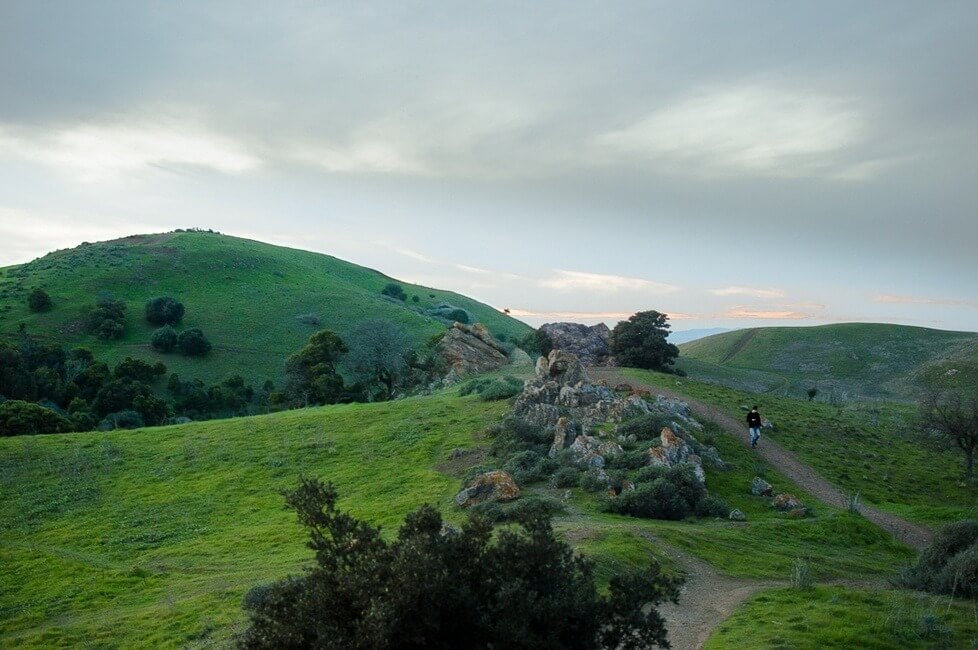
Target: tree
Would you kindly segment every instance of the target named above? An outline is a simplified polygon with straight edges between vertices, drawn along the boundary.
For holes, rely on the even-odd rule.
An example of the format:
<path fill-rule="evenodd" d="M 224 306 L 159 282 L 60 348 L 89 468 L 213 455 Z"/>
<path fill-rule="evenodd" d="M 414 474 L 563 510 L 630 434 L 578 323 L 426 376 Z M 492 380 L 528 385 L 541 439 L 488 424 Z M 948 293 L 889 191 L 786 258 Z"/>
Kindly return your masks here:
<path fill-rule="evenodd" d="M 8 400 L 0 404 L 0 436 L 9 436 L 29 434 L 38 434 L 67 432 L 73 430 L 71 421 L 52 410 L 33 403 L 17 400 Z"/>
<path fill-rule="evenodd" d="M 343 394 L 344 386 L 342 378 L 336 373 L 336 363 L 348 350 L 347 346 L 337 334 L 328 330 L 322 330 L 312 335 L 307 345 L 286 360 L 285 368 L 287 379 L 285 390 L 293 405 L 324 404 L 337 402 Z"/>
<path fill-rule="evenodd" d="M 154 348 L 163 353 L 168 353 L 176 348 L 178 341 L 178 334 L 170 325 L 166 325 L 154 331 L 151 338 L 151 343 Z"/>
<path fill-rule="evenodd" d="M 86 330 L 104 340 L 118 339 L 124 334 L 125 326 L 125 315 L 126 307 L 124 302 L 107 296 L 100 296 L 97 301 L 95 309 L 89 315 L 86 325 Z"/>
<path fill-rule="evenodd" d="M 396 382 L 408 368 L 405 357 L 409 350 L 409 342 L 407 334 L 403 327 L 393 322 L 381 319 L 376 319 L 362 322 L 350 336 L 348 363 L 367 386 L 381 385 L 384 390 L 383 399 L 391 399 Z"/>
<path fill-rule="evenodd" d="M 818 395 L 819 391 L 817 387 L 812 387 L 808 389 L 807 393 L 809 401 L 813 401 L 817 395 Z"/>
<path fill-rule="evenodd" d="M 137 359 L 130 357 L 126 357 L 123 361 L 118 364 L 115 369 L 113 374 L 116 379 L 131 380 L 149 383 L 162 376 L 166 373 L 166 366 L 159 362 L 153 364 Z"/>
<path fill-rule="evenodd" d="M 52 301 L 49 295 L 43 289 L 37 288 L 28 295 L 27 303 L 30 311 L 36 313 L 49 311 L 52 307 Z"/>
<path fill-rule="evenodd" d="M 180 333 L 177 339 L 177 347 L 183 355 L 192 356 L 203 356 L 209 353 L 212 348 L 211 344 L 204 334 L 202 330 L 198 328 L 191 328 Z"/>
<path fill-rule="evenodd" d="M 427 505 L 408 515 L 395 540 L 388 542 L 380 535 L 380 530 L 335 508 L 339 496 L 332 484 L 301 478 L 299 487 L 285 494 L 287 506 L 297 512 L 300 523 L 308 529 L 316 564 L 306 573 L 250 592 L 246 598 L 251 623 L 239 642 L 245 648 L 455 649 L 524 648 L 567 649 L 668 647 L 664 623 L 655 606 L 667 600 L 676 602 L 679 582 L 661 574 L 656 563 L 644 571 L 612 577 L 607 597 L 597 594 L 592 562 L 579 556 L 555 535 L 548 517 L 540 514 L 523 515 L 516 525 L 495 532 L 487 520 L 474 516 L 459 530 L 445 526 L 439 511 Z"/>
<path fill-rule="evenodd" d="M 389 283 L 382 289 L 381 294 L 404 302 L 407 298 L 407 295 L 401 285 L 394 283 Z"/>
<path fill-rule="evenodd" d="M 634 314 L 626 321 L 619 322 L 613 330 L 612 345 L 612 353 L 619 365 L 649 369 L 668 370 L 679 353 L 678 347 L 666 341 L 669 333 L 668 315 L 652 310 Z"/>
<path fill-rule="evenodd" d="M 945 375 L 939 378 L 933 378 L 925 383 L 924 392 L 919 404 L 920 416 L 924 427 L 937 435 L 940 440 L 950 446 L 957 446 L 965 454 L 965 480 L 970 483 L 974 481 L 975 452 L 978 447 L 978 388 Z"/>
<path fill-rule="evenodd" d="M 185 311 L 183 304 L 171 297 L 167 296 L 153 298 L 147 301 L 145 307 L 145 317 L 148 322 L 157 326 L 178 324 L 182 319 Z"/>

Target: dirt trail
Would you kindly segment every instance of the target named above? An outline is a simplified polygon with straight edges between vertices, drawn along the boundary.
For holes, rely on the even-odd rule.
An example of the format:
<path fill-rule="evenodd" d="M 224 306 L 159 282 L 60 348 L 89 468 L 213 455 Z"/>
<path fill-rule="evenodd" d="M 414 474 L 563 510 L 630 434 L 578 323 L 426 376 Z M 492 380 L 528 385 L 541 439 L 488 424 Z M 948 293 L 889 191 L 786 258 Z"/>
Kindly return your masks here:
<path fill-rule="evenodd" d="M 773 466 L 783 475 L 820 500 L 836 507 L 846 508 L 846 497 L 840 490 L 769 437 L 763 437 L 756 450 L 759 457 Z M 671 390 L 647 384 L 625 377 L 617 369 L 599 368 L 590 368 L 588 372 L 595 379 L 603 379 L 613 386 L 622 383 L 687 402 L 694 414 L 704 419 L 714 421 L 747 446 L 749 442 L 746 424 L 714 407 L 697 401 Z M 861 511 L 864 517 L 890 533 L 898 540 L 919 551 L 931 541 L 933 534 L 927 529 L 893 514 L 881 511 L 869 505 L 863 505 Z"/>

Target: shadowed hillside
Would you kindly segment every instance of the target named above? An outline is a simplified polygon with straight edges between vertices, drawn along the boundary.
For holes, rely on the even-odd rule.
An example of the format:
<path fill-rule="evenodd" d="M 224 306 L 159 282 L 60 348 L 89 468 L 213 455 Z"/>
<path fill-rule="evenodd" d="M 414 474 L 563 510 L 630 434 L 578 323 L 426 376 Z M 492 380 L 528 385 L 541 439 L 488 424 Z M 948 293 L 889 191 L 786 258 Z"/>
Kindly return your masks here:
<path fill-rule="evenodd" d="M 250 381 L 280 377 L 285 357 L 299 349 L 317 329 L 331 329 L 344 336 L 365 319 L 380 318 L 402 324 L 416 346 L 446 329 L 448 309 L 434 315 L 434 308 L 446 304 L 469 313 L 470 320 L 484 323 L 496 336 L 511 340 L 531 331 L 528 326 L 470 298 L 455 293 L 399 282 L 406 295 L 404 301 L 380 294 L 393 280 L 379 272 L 324 255 L 209 232 L 177 232 L 135 236 L 57 251 L 29 263 L 0 269 L 0 335 L 13 336 L 22 322 L 33 336 L 65 345 L 90 347 L 98 357 L 112 364 L 127 356 L 164 362 L 172 372 L 213 382 L 238 373 Z M 203 360 L 154 352 L 149 343 L 155 326 L 145 321 L 143 309 L 147 298 L 169 295 L 184 303 L 187 312 L 179 328 L 201 328 L 215 347 Z M 126 301 L 127 321 L 123 337 L 105 342 L 84 331 L 85 317 L 101 293 Z M 34 314 L 27 309 L 27 296 L 38 287 L 50 294 L 52 310 Z"/>
<path fill-rule="evenodd" d="M 960 372 L 972 372 L 978 365 L 978 334 L 885 324 L 850 323 L 812 327 L 787 327 L 755 328 L 716 335 L 681 345 L 681 366 L 691 377 L 755 392 L 771 392 L 800 396 L 813 386 L 819 390 L 820 399 L 876 398 L 881 399 L 912 399 L 924 374 L 954 369 Z"/>

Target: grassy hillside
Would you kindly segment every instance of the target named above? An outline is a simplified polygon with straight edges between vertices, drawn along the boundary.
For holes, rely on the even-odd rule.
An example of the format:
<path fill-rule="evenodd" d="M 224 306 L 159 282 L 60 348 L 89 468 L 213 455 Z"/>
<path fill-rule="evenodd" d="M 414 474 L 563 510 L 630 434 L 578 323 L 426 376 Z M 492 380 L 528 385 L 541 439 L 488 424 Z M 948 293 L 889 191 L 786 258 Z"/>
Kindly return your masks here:
<path fill-rule="evenodd" d="M 308 559 L 302 532 L 277 493 L 304 474 L 335 481 L 344 495 L 343 506 L 393 532 L 406 512 L 425 502 L 435 503 L 456 520 L 462 516 L 450 503 L 466 467 L 446 460 L 452 448 L 486 444 L 480 433 L 508 409 L 508 405 L 443 394 L 385 403 L 345 405 L 145 430 L 0 438 L 0 547 L 0 646 L 48 647 L 54 645 L 192 647 L 225 642 L 242 623 L 241 597 L 250 586 L 298 571 Z M 733 469 L 725 472 L 707 471 L 710 490 L 747 514 L 747 524 L 705 519 L 677 522 L 641 520 L 600 512 L 600 497 L 574 489 L 556 525 L 578 549 L 596 559 L 602 581 L 615 571 L 662 556 L 657 539 L 682 548 L 734 576 L 785 578 L 795 557 L 810 557 L 820 579 L 889 576 L 913 555 L 866 520 L 821 504 L 778 475 L 774 468 L 757 467 L 749 451 L 713 426 L 708 431 Z M 793 491 L 816 510 L 814 518 L 791 520 L 748 493 L 749 479 L 759 471 L 778 488 Z M 541 484 L 530 488 L 564 500 L 565 492 Z"/>
<path fill-rule="evenodd" d="M 970 371 L 978 368 L 978 334 L 884 324 L 851 323 L 813 327 L 778 327 L 749 329 L 715 335 L 681 345 L 681 367 L 694 378 L 757 392 L 773 392 L 790 395 L 802 395 L 811 387 L 818 387 L 822 399 L 842 400 L 856 398 L 906 399 L 913 396 L 919 375 L 932 365 Z"/>
<path fill-rule="evenodd" d="M 629 370 L 629 374 L 642 381 L 681 392 L 689 397 L 718 407 L 739 420 L 745 415 L 744 406 L 757 404 L 762 414 L 773 422 L 776 430 L 765 433 L 810 465 L 847 494 L 857 494 L 880 508 L 926 525 L 935 526 L 961 519 L 978 517 L 978 487 L 963 484 L 964 456 L 959 451 L 938 448 L 923 441 L 914 427 L 914 408 L 908 405 L 891 403 L 855 403 L 835 405 L 770 394 L 758 395 L 729 388 L 647 371 Z"/>
<path fill-rule="evenodd" d="M 97 357 L 113 363 L 127 356 L 165 362 L 171 371 L 212 382 L 238 373 L 251 382 L 280 376 L 285 357 L 300 348 L 315 330 L 327 327 L 344 336 L 365 319 L 382 318 L 403 324 L 417 345 L 446 328 L 444 324 L 424 314 L 424 309 L 443 302 L 468 310 L 494 333 L 511 338 L 524 335 L 531 328 L 490 307 L 456 293 L 401 283 L 408 296 L 406 303 L 381 297 L 380 291 L 392 280 L 384 274 L 325 255 L 212 233 L 186 232 L 131 237 L 54 252 L 27 264 L 0 269 L 0 335 L 13 335 L 23 322 L 31 334 L 71 347 L 81 345 L 92 348 Z M 148 345 L 154 327 L 144 320 L 143 309 L 148 297 L 170 295 L 185 303 L 186 314 L 181 328 L 201 327 L 215 346 L 207 359 L 191 359 L 174 354 L 160 355 Z M 126 301 L 128 314 L 126 334 L 121 340 L 104 342 L 82 331 L 83 318 L 101 291 Z M 25 305 L 28 292 L 40 287 L 49 293 L 55 306 L 51 312 L 31 314 Z M 322 321 L 320 326 L 303 325 L 295 317 L 313 313 Z"/>

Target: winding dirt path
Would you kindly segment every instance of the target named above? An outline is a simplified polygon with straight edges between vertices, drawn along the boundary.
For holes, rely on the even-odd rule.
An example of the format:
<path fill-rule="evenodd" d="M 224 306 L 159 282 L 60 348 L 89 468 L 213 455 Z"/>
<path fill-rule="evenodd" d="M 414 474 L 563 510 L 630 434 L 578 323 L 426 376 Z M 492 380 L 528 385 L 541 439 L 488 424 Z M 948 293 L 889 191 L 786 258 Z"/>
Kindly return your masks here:
<path fill-rule="evenodd" d="M 758 456 L 773 466 L 782 474 L 823 502 L 841 508 L 846 508 L 846 497 L 844 493 L 769 437 L 763 437 L 756 450 Z M 671 390 L 647 384 L 624 376 L 617 368 L 589 368 L 588 372 L 594 379 L 603 379 L 613 386 L 622 383 L 668 397 L 685 401 L 697 417 L 715 422 L 744 444 L 749 446 L 749 439 L 745 424 L 715 407 L 695 400 Z M 881 511 L 869 505 L 862 505 L 861 512 L 863 516 L 891 534 L 898 540 L 919 551 L 932 540 L 933 533 L 924 527 L 906 520 L 894 514 Z"/>

